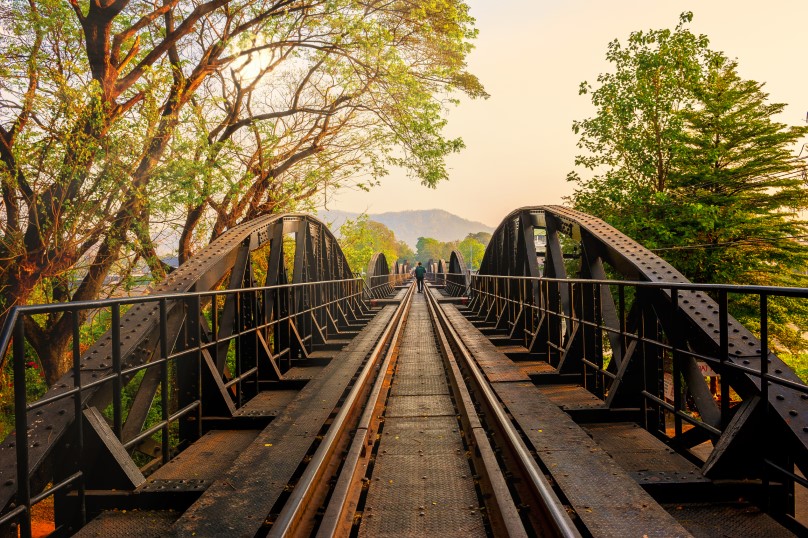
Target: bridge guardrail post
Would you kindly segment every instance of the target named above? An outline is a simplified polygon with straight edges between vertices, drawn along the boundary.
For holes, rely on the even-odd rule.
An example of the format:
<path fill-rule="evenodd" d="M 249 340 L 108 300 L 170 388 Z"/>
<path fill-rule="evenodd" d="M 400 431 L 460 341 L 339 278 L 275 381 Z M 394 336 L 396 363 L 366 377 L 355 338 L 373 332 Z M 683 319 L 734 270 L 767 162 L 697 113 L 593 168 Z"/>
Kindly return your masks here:
<path fill-rule="evenodd" d="M 720 402 L 721 420 L 721 427 L 722 431 L 726 428 L 729 422 L 729 408 L 730 404 L 729 393 L 729 383 L 726 364 L 728 359 L 729 353 L 728 297 L 726 289 L 720 289 L 718 295 L 719 319 L 720 331 L 719 348 L 721 400 Z M 766 384 L 762 379 L 761 384 Z"/>
<path fill-rule="evenodd" d="M 122 383 L 121 372 L 122 368 L 121 364 L 120 313 L 120 305 L 116 303 L 111 306 L 112 356 L 113 374 L 114 376 L 112 380 L 113 386 L 113 430 L 119 441 L 123 442 L 122 433 Z"/>
<path fill-rule="evenodd" d="M 160 299 L 159 304 L 159 310 L 160 354 L 159 359 L 161 362 L 160 366 L 161 384 L 161 420 L 166 423 L 162 430 L 161 442 L 161 456 L 163 464 L 167 463 L 170 459 L 169 431 L 169 379 L 168 356 L 169 352 L 168 343 L 167 327 L 168 323 L 167 318 L 167 303 L 166 299 Z M 217 332 L 216 297 L 214 296 L 212 302 L 213 316 L 213 339 L 217 340 Z M 213 345 L 214 353 L 218 353 L 218 345 Z"/>
<path fill-rule="evenodd" d="M 76 391 L 73 398 L 74 406 L 74 416 L 80 417 L 82 412 L 82 390 L 81 367 L 80 329 L 79 318 L 79 312 L 77 309 L 70 311 L 72 327 L 73 384 Z M 86 523 L 86 506 L 85 475 L 81 455 L 84 449 L 84 420 L 75 420 L 76 436 L 76 447 L 78 470 L 81 475 L 77 482 L 78 518 L 79 525 L 83 527 Z"/>
<path fill-rule="evenodd" d="M 682 383 L 681 378 L 682 374 L 682 370 L 681 366 L 682 358 L 678 345 L 683 339 L 675 336 L 672 340 L 673 348 L 671 353 L 672 359 L 672 369 L 674 393 L 674 425 L 675 437 L 680 437 L 682 433 L 682 419 L 680 415 L 682 411 Z M 678 310 L 678 289 L 671 287 L 671 293 L 672 311 L 675 315 Z"/>
<path fill-rule="evenodd" d="M 761 384 L 761 405 L 763 405 L 763 434 L 768 437 L 768 426 L 770 422 L 769 412 L 770 412 L 769 398 L 768 361 L 768 295 L 764 293 L 760 293 L 760 362 Z M 764 509 L 767 513 L 771 511 L 771 496 L 769 467 L 766 448 L 768 443 L 761 443 L 763 464 L 761 480 L 764 492 Z M 721 328 L 725 328 L 724 324 Z"/>
<path fill-rule="evenodd" d="M 17 467 L 17 504 L 25 509 L 19 520 L 20 534 L 21 538 L 31 538 L 31 496 L 29 474 L 28 428 L 27 411 L 27 391 L 25 375 L 25 337 L 24 320 L 22 315 L 17 315 L 15 321 L 12 352 L 13 356 L 15 415 L 15 424 Z M 16 315 L 15 311 L 12 315 Z"/>

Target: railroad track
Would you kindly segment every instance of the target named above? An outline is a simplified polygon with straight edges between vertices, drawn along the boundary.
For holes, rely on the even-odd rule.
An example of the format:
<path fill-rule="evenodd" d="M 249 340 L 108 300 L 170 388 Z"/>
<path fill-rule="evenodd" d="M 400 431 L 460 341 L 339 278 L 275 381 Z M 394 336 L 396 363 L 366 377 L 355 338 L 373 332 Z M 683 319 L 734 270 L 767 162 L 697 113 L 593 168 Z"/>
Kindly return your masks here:
<path fill-rule="evenodd" d="M 410 286 L 361 371 L 319 445 L 282 508 L 265 526 L 268 536 L 373 536 L 383 534 L 531 536 L 582 536 L 576 524 L 493 391 L 429 288 L 420 296 Z"/>

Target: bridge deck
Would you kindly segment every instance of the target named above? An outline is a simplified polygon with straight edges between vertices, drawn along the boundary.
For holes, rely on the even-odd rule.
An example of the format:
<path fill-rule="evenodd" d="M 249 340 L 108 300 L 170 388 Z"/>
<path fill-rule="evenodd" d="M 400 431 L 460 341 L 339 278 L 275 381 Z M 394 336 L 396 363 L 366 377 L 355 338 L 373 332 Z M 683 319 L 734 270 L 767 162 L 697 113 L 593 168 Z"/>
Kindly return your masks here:
<path fill-rule="evenodd" d="M 540 459 L 581 519 L 594 536 L 603 537 L 647 536 L 690 536 L 688 532 L 645 491 L 565 413 L 539 391 L 524 372 L 504 355 L 452 305 L 441 305 L 451 322 L 463 337 L 465 343 L 488 378 L 497 394 L 536 450 Z"/>
<path fill-rule="evenodd" d="M 309 382 L 278 418 L 272 422 L 240 456 L 229 471 L 209 488 L 195 504 L 191 506 L 175 524 L 174 529 L 178 536 L 254 536 L 262 526 L 266 517 L 291 481 L 299 465 L 320 433 L 320 427 L 336 407 L 351 379 L 377 341 L 393 313 L 393 306 L 383 308 L 360 334 L 338 353 L 321 374 Z"/>
<path fill-rule="evenodd" d="M 430 321 L 424 296 L 416 294 L 407 321 L 385 413 L 384 427 L 379 445 L 369 489 L 359 536 L 486 536 L 474 484 L 470 477 L 474 474 L 469 464 L 441 358 Z"/>
<path fill-rule="evenodd" d="M 559 489 L 563 498 L 593 537 L 653 536 L 786 536 L 791 534 L 769 517 L 744 502 L 704 503 L 692 493 L 714 492 L 715 485 L 695 466 L 643 429 L 630 422 L 579 424 L 563 409 L 573 403 L 580 407 L 575 386 L 555 385 L 537 386 L 532 379 L 551 369 L 545 362 L 520 360 L 524 353 L 500 339 L 493 341 L 475 327 L 456 305 L 443 301 L 441 308 L 534 451 L 541 465 Z M 102 513 L 79 532 L 78 536 L 256 536 L 267 532 L 267 519 L 276 516 L 300 474 L 301 464 L 313 451 L 355 375 L 394 316 L 394 305 L 383 306 L 367 326 L 341 351 L 332 351 L 300 378 L 311 378 L 300 391 L 264 392 L 243 407 L 238 416 L 273 421 L 264 429 L 214 430 L 149 477 L 132 495 L 161 500 L 178 495 L 187 500 L 185 511 L 133 510 Z M 483 536 L 491 533 L 471 459 L 424 297 L 415 294 L 403 332 L 373 463 L 367 470 L 368 488 L 357 514 L 362 516 L 357 536 Z M 587 393 L 592 407 L 600 406 L 601 400 Z M 141 501 L 136 507 L 162 506 Z M 400 302 L 405 290 L 400 290 L 395 300 Z"/>

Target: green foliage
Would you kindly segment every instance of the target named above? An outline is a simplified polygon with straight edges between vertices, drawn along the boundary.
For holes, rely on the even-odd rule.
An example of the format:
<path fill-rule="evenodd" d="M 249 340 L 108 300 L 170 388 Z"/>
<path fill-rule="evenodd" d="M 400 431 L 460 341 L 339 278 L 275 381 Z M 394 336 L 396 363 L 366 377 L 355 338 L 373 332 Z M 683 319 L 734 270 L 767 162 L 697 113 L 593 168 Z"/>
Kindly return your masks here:
<path fill-rule="evenodd" d="M 91 300 L 112 292 L 105 277 L 118 273 L 125 281 L 137 263 L 147 262 L 156 281 L 164 277 L 157 250 L 161 237 L 182 235 L 176 250 L 181 261 L 237 223 L 266 214 L 303 209 L 344 186 L 372 187 L 396 164 L 431 188 L 447 177 L 445 158 L 463 147 L 462 141 L 445 135 L 446 110 L 460 96 L 487 97 L 481 83 L 467 70 L 466 59 L 477 32 L 464 0 L 401 1 L 374 4 L 352 0 L 314 0 L 301 5 L 270 0 L 227 0 L 208 4 L 201 14 L 196 1 L 178 0 L 160 6 L 147 2 L 67 2 L 60 0 L 0 3 L 3 37 L 0 41 L 0 148 L 0 178 L 5 202 L 0 207 L 0 310 L 32 302 L 35 290 L 48 290 L 45 301 Z M 64 341 L 70 324 L 43 324 L 40 338 L 33 345 L 52 371 L 62 371 L 64 350 L 50 344 Z"/>
<path fill-rule="evenodd" d="M 403 261 L 412 255 L 412 251 L 403 241 L 397 241 L 393 232 L 383 224 L 369 220 L 367 215 L 363 214 L 353 220 L 349 219 L 339 228 L 339 243 L 351 269 L 355 273 L 365 273 L 373 255 L 380 252 L 384 254 L 388 264 L 392 267 L 396 261 Z"/>
<path fill-rule="evenodd" d="M 466 264 L 467 269 L 474 271 L 479 268 L 485 251 L 486 245 L 476 239 L 475 237 L 481 234 L 469 234 L 466 239 L 465 239 L 458 244 L 456 248 L 462 255 Z M 486 234 L 490 241 L 491 234 Z"/>
<path fill-rule="evenodd" d="M 775 122 L 772 117 L 783 110 L 783 104 L 769 104 L 761 83 L 739 78 L 736 62 L 710 49 L 707 37 L 693 35 L 686 27 L 693 14 L 683 13 L 676 29 L 631 33 L 625 46 L 616 40 L 609 44 L 607 56 L 615 71 L 599 75 L 596 89 L 583 82 L 580 94 L 589 94 L 597 110 L 596 116 L 572 123 L 584 153 L 576 158 L 576 165 L 592 171 L 592 177 L 584 178 L 574 171 L 567 178 L 578 185 L 570 200 L 575 207 L 600 217 L 668 260 L 693 281 L 743 284 L 804 285 L 803 271 L 808 264 L 808 251 L 796 238 L 808 234 L 808 225 L 798 214 L 808 208 L 808 196 L 797 173 L 789 150 L 808 130 Z M 772 303 L 773 331 L 778 344 L 796 351 L 806 347 L 795 327 L 805 327 L 808 311 L 803 303 L 777 298 Z M 756 319 L 746 299 L 734 299 L 730 309 L 743 321 Z"/>
<path fill-rule="evenodd" d="M 423 263 L 427 263 L 430 259 L 436 262 L 441 259 L 449 262 L 452 250 L 458 250 L 464 258 L 467 268 L 479 268 L 486 247 L 491 238 L 491 234 L 486 232 L 480 232 L 475 234 L 469 233 L 466 238 L 461 241 L 456 241 L 442 242 L 433 238 L 423 237 L 419 237 L 416 245 L 417 249 L 415 259 Z"/>
<path fill-rule="evenodd" d="M 457 245 L 457 241 L 447 242 L 442 242 L 436 239 L 427 237 L 418 237 L 416 244 L 416 260 L 425 264 L 431 260 L 436 262 L 441 259 L 448 260 L 452 251 Z"/>

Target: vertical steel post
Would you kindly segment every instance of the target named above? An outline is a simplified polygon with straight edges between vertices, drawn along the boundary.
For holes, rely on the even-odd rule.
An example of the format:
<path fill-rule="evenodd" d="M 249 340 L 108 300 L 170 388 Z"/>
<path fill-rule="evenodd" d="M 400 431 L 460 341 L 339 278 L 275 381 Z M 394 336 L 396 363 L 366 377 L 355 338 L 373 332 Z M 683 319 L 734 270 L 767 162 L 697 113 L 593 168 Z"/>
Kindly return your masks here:
<path fill-rule="evenodd" d="M 160 343 L 160 359 L 162 362 L 160 366 L 161 381 L 160 382 L 162 415 L 161 419 L 165 424 L 162 430 L 162 437 L 161 456 L 164 464 L 170 460 L 170 425 L 168 421 L 170 416 L 169 409 L 169 366 L 168 362 L 169 348 L 167 340 L 167 303 L 165 299 L 159 300 L 159 321 Z M 215 337 L 215 318 L 216 298 L 214 297 L 212 305 L 214 316 L 214 339 Z M 214 352 L 218 349 L 214 345 Z"/>
<path fill-rule="evenodd" d="M 240 379 L 235 384 L 237 407 L 243 406 L 243 391 L 242 382 L 240 378 L 242 371 L 242 362 L 244 353 L 242 332 L 245 325 L 245 312 L 243 311 L 242 292 L 235 292 L 235 330 L 236 334 L 235 359 L 235 371 L 233 374 L 236 379 Z"/>
<path fill-rule="evenodd" d="M 682 409 L 682 385 L 681 378 L 682 374 L 681 369 L 681 353 L 677 345 L 684 340 L 677 335 L 668 335 L 673 348 L 672 355 L 672 369 L 674 393 L 674 434 L 675 438 L 679 438 L 682 433 L 682 419 L 679 414 Z M 675 288 L 671 288 L 672 314 L 674 318 L 673 326 L 675 331 L 679 325 L 675 322 L 678 309 L 678 290 Z"/>
<path fill-rule="evenodd" d="M 19 315 L 15 322 L 13 342 L 13 355 L 15 418 L 15 425 L 17 468 L 17 503 L 26 506 L 26 511 L 21 515 L 20 526 L 20 538 L 31 538 L 31 495 L 29 477 L 29 452 L 28 441 L 27 396 L 25 373 L 25 333 L 23 316 Z M 16 316 L 16 310 L 11 315 Z"/>
<path fill-rule="evenodd" d="M 727 372 L 726 364 L 728 357 L 728 335 L 729 331 L 728 316 L 728 299 L 726 290 L 720 289 L 718 296 L 720 334 L 719 351 L 720 368 L 719 373 L 720 377 L 721 403 L 721 430 L 725 430 L 730 419 L 729 410 L 730 403 L 729 396 L 729 382 Z"/>
<path fill-rule="evenodd" d="M 74 396 L 74 412 L 76 432 L 76 440 L 79 470 L 83 474 L 78 481 L 77 491 L 79 507 L 79 524 L 83 527 L 86 523 L 86 511 L 85 478 L 81 455 L 84 448 L 84 438 L 82 414 L 82 390 L 81 367 L 80 331 L 78 309 L 70 312 L 72 319 L 72 349 L 74 386 L 77 390 Z"/>
<path fill-rule="evenodd" d="M 768 346 L 768 295 L 763 292 L 760 296 L 760 362 L 761 384 L 761 398 L 760 402 L 763 407 L 763 416 L 762 423 L 764 431 L 762 433 L 764 439 L 768 439 L 767 435 L 768 426 L 770 422 L 769 414 L 770 408 L 769 401 L 769 397 Z M 760 444 L 762 452 L 762 482 L 764 493 L 764 510 L 770 513 L 771 507 L 770 480 L 766 455 L 766 449 L 769 444 L 764 442 Z M 722 398 L 723 396 L 723 382 L 722 384 Z"/>
<path fill-rule="evenodd" d="M 122 367 L 121 362 L 120 319 L 120 305 L 116 303 L 111 306 L 112 311 L 111 314 L 112 345 L 113 385 L 113 430 L 119 441 L 123 441 L 122 436 L 122 384 L 121 371 Z"/>

